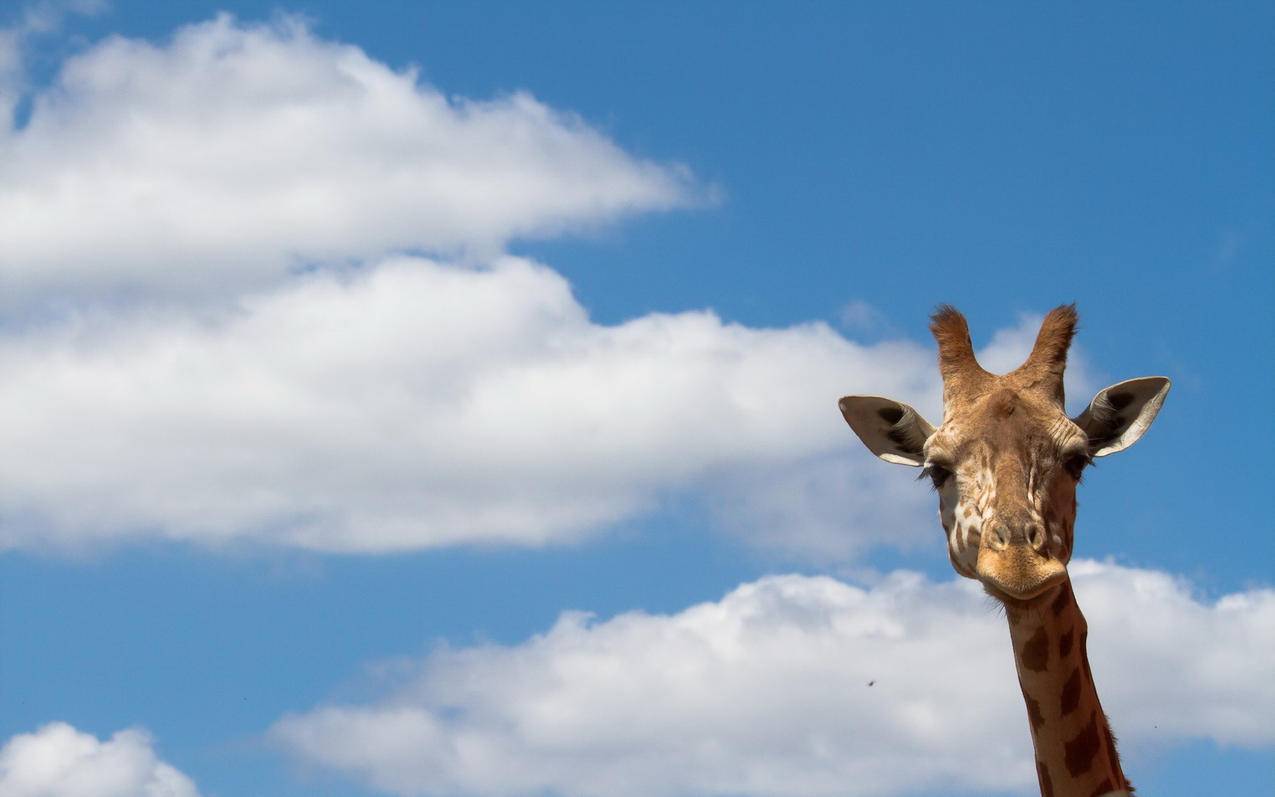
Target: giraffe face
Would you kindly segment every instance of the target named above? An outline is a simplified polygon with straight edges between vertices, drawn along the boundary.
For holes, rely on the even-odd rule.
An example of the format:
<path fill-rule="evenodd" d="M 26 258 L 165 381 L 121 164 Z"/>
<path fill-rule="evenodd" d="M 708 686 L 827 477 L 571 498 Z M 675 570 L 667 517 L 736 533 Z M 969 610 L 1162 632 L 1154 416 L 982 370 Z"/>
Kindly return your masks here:
<path fill-rule="evenodd" d="M 1088 437 L 1052 400 L 1000 383 L 985 394 L 948 408 L 944 423 L 923 444 L 924 466 L 938 493 L 940 521 L 947 536 L 949 558 L 958 574 L 981 581 L 989 593 L 1003 600 L 1020 601 L 1042 599 L 1063 581 L 1073 547 L 1076 485 L 1090 458 Z"/>
<path fill-rule="evenodd" d="M 1076 507 L 1075 492 L 1082 471 L 1092 458 L 1121 452 L 1141 438 L 1156 417 L 1171 385 L 1165 377 L 1142 377 L 1121 382 L 1099 391 L 1084 412 L 1070 420 L 1063 411 L 1063 372 L 1076 321 L 1075 306 L 1060 306 L 1046 315 L 1029 358 L 1017 369 L 1000 377 L 984 370 L 976 362 L 966 320 L 953 307 L 941 306 L 931 318 L 931 329 L 939 346 L 939 364 L 944 386 L 944 422 L 937 430 L 910 406 L 886 397 L 857 395 L 843 397 L 838 403 L 844 419 L 872 453 L 890 463 L 925 467 L 938 492 L 940 520 L 947 535 L 949 557 L 958 574 L 979 580 L 990 594 L 1007 603 L 1045 601 L 1065 580 L 1072 551 Z"/>

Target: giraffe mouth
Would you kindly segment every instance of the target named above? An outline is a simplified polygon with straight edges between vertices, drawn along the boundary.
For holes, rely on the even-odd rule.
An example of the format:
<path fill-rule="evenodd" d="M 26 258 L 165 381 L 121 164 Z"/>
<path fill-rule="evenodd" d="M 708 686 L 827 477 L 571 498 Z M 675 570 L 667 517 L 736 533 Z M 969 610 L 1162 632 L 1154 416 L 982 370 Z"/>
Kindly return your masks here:
<path fill-rule="evenodd" d="M 1067 578 L 1066 566 L 1057 559 L 1041 557 L 1033 552 L 1012 549 L 1001 552 L 981 550 L 976 565 L 977 576 L 989 594 L 1005 602 L 1029 602 L 1050 592 Z"/>
<path fill-rule="evenodd" d="M 1019 607 L 1036 603 L 1045 596 L 1052 593 L 1066 578 L 1065 572 L 1061 575 L 1044 580 L 1029 589 L 1021 591 L 1016 590 L 1012 592 L 987 579 L 980 579 L 985 591 L 994 598 L 1007 605 Z"/>
<path fill-rule="evenodd" d="M 980 579 L 986 591 L 993 596 L 1007 603 L 1028 603 L 1050 592 L 1066 579 L 1066 570 L 1060 566 L 1057 571 L 1051 572 L 1031 581 L 1007 583 L 1005 581 L 984 575 Z"/>

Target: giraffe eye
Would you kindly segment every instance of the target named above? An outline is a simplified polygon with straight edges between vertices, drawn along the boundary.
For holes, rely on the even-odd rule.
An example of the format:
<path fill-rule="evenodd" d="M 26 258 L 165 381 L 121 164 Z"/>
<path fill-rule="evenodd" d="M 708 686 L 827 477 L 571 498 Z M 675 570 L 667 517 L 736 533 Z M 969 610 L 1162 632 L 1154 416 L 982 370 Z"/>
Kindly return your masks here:
<path fill-rule="evenodd" d="M 1092 462 L 1092 459 L 1087 453 L 1070 455 L 1063 463 L 1064 468 L 1076 481 L 1080 481 L 1084 469 Z"/>
<path fill-rule="evenodd" d="M 939 489 L 952 475 L 952 471 L 945 466 L 934 463 L 928 463 L 922 472 L 922 476 L 928 476 L 931 480 L 935 489 Z"/>

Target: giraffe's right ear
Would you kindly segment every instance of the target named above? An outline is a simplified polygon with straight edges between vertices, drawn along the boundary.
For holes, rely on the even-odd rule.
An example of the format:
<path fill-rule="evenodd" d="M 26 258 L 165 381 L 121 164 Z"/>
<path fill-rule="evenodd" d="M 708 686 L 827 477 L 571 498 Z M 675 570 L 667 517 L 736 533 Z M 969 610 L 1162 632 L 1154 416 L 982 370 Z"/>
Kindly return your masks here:
<path fill-rule="evenodd" d="M 924 462 L 923 444 L 935 432 L 934 427 L 910 406 L 887 398 L 872 396 L 848 396 L 840 399 L 839 406 L 845 420 L 871 452 L 887 462 L 920 467 Z"/>

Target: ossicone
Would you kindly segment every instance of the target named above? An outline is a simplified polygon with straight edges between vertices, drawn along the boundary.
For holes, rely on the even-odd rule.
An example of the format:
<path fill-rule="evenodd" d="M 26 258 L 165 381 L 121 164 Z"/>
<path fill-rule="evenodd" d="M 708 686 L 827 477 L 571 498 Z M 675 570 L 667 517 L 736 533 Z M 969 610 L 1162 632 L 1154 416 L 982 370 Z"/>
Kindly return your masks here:
<path fill-rule="evenodd" d="M 940 371 L 944 384 L 945 400 L 955 392 L 978 388 L 990 375 L 979 365 L 975 356 L 966 319 L 960 312 L 950 305 L 944 304 L 938 306 L 931 317 L 930 330 L 938 345 Z"/>
<path fill-rule="evenodd" d="M 1074 303 L 1053 308 L 1044 318 L 1031 353 L 1023 364 L 1014 373 L 1024 379 L 1026 387 L 1032 387 L 1042 390 L 1062 404 L 1064 399 L 1063 378 L 1069 349 L 1076 330 L 1078 315 Z"/>

